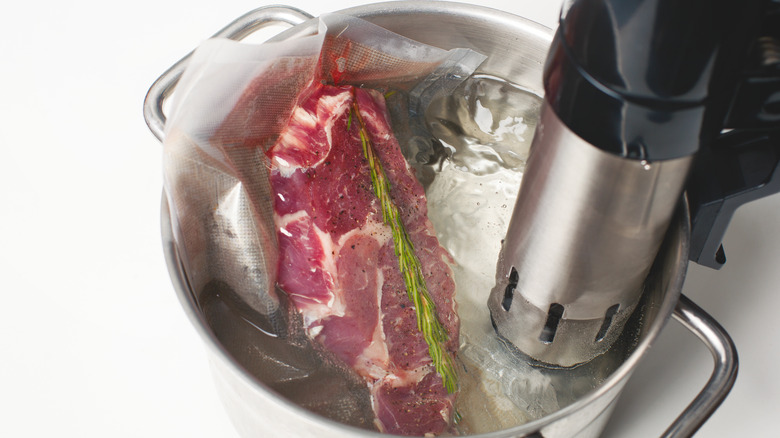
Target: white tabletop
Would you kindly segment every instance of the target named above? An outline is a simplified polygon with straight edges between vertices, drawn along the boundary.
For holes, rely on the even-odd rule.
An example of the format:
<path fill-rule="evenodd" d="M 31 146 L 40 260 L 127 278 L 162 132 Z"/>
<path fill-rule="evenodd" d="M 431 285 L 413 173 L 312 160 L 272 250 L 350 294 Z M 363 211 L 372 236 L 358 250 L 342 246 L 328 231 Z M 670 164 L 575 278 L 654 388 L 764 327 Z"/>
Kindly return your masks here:
<path fill-rule="evenodd" d="M 175 437 L 236 436 L 218 399 L 211 379 L 205 349 L 175 297 L 164 263 L 160 242 L 159 205 L 162 183 L 160 145 L 146 128 L 141 112 L 144 95 L 156 77 L 188 51 L 236 17 L 263 4 L 256 1 L 142 0 L 122 4 L 85 0 L 21 2 L 0 14 L 0 144 L 2 148 L 0 262 L 4 298 L 0 306 L 0 437 Z M 740 375 L 730 397 L 699 433 L 702 437 L 774 436 L 780 425 L 780 384 L 774 371 L 780 360 L 780 323 L 774 313 L 780 306 L 780 195 L 744 207 L 735 217 L 724 242 L 729 262 L 718 272 L 692 265 L 684 292 L 715 316 L 734 337 L 741 355 Z M 705 381 L 710 371 L 709 354 L 694 337 L 672 321 L 628 385 L 606 434 L 610 437 L 647 437 L 659 435 Z M 553 28 L 560 0 L 472 1 L 526 16 Z M 364 2 L 297 0 L 289 3 L 316 15 Z"/>

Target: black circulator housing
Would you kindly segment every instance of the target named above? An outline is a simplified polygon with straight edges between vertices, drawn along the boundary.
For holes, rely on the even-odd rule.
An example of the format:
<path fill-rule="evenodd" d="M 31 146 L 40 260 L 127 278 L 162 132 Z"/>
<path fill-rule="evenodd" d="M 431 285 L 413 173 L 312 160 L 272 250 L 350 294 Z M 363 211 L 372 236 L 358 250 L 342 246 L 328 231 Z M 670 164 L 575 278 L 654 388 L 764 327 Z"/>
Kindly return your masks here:
<path fill-rule="evenodd" d="M 546 98 L 560 119 L 575 133 L 596 147 L 625 157 L 655 161 L 689 156 L 719 135 L 737 84 L 737 77 L 758 30 L 757 24 L 764 13 L 767 0 L 575 0 L 564 4 L 559 26 L 546 62 L 544 78 Z"/>

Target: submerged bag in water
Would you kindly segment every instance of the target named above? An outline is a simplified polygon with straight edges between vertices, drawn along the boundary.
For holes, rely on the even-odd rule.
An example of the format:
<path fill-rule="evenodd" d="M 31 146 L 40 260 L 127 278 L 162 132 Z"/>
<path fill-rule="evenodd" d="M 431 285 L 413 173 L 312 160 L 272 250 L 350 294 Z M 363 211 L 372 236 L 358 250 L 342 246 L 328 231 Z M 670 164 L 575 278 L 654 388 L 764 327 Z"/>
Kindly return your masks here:
<path fill-rule="evenodd" d="M 348 423 L 366 427 L 371 424 L 365 404 L 366 392 L 344 390 L 359 386 L 340 363 L 314 353 L 318 345 L 309 345 L 299 336 L 303 331 L 315 338 L 326 329 L 305 318 L 297 323 L 286 311 L 284 297 L 276 293 L 276 272 L 284 239 L 277 239 L 271 178 L 265 152 L 277 143 L 303 99 L 301 93 L 313 84 L 355 85 L 376 90 L 375 96 L 390 90 L 410 98 L 406 103 L 411 117 L 421 113 L 436 95 L 453 90 L 485 58 L 471 51 L 460 49 L 446 51 L 414 42 L 354 17 L 331 15 L 321 18 L 318 33 L 273 43 L 251 45 L 225 40 L 208 40 L 195 53 L 177 89 L 166 128 L 165 153 L 165 182 L 176 239 L 189 282 L 199 302 L 236 310 L 246 322 L 270 335 L 252 340 L 248 330 L 244 347 L 258 341 L 275 347 L 250 349 L 257 357 L 248 359 L 259 368 L 251 371 L 287 397 L 319 413 Z M 400 367 L 395 374 L 373 370 L 360 375 L 385 382 L 377 387 L 386 393 L 411 389 L 400 382 L 419 382 L 423 379 L 400 379 L 401 370 L 431 376 L 430 352 L 428 362 Z M 443 342 L 449 352 L 457 348 L 457 317 L 447 322 L 447 315 L 455 315 L 451 287 L 444 286 L 450 292 L 433 294 L 433 300 L 446 299 L 452 310 L 439 314 L 451 337 Z M 380 427 L 399 433 L 426 433 L 425 426 L 387 420 Z M 299 383 L 315 379 L 320 383 L 327 379 L 333 396 L 327 397 L 301 384 L 288 385 L 290 378 Z M 450 407 L 437 410 L 432 422 L 449 421 L 452 412 L 450 396 L 445 392 L 434 400 Z M 374 412 L 382 419 L 382 409 L 390 409 L 383 400 L 401 400 L 405 397 L 382 396 L 377 388 L 372 396 Z M 356 370 L 355 359 L 329 349 L 331 353 Z M 402 313 L 413 312 L 412 307 L 400 299 L 392 307 Z M 415 347 L 401 353 L 419 355 L 420 339 L 410 335 Z M 235 355 L 248 354 L 234 338 L 227 344 L 236 346 Z M 226 323 L 217 313 L 211 326 L 222 340 L 217 322 Z M 390 307 L 376 300 L 373 312 L 390 311 Z M 366 169 L 354 174 L 370 182 Z M 384 344 L 388 351 L 387 358 L 394 356 L 393 345 Z M 300 310 L 297 295 L 293 293 L 292 302 Z M 344 123 L 349 117 L 342 113 L 339 117 Z M 436 391 L 444 389 L 439 378 Z M 439 425 L 428 431 L 443 431 Z"/>

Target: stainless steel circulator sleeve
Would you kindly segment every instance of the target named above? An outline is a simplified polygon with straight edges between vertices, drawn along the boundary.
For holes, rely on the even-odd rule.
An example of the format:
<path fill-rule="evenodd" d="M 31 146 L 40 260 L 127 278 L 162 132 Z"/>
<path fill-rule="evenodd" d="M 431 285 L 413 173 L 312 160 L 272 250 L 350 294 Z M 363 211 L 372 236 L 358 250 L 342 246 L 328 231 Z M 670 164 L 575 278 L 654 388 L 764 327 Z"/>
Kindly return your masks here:
<path fill-rule="evenodd" d="M 538 361 L 566 367 L 585 362 L 606 351 L 622 330 L 623 324 L 635 307 L 641 295 L 643 282 L 658 251 L 681 193 L 693 157 L 686 157 L 656 162 L 624 158 L 592 146 L 570 131 L 545 103 L 525 173 L 498 264 L 495 287 L 491 292 L 488 305 L 498 334 Z"/>

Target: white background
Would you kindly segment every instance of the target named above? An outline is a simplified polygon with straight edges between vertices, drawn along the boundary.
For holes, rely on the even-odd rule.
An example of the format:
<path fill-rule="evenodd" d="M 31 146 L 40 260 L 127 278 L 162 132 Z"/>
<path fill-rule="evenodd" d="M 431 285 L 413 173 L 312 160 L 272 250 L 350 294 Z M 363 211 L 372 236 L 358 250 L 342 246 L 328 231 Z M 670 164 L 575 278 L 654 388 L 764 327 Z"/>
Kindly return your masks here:
<path fill-rule="evenodd" d="M 213 388 L 204 347 L 179 305 L 166 272 L 159 235 L 159 205 L 162 183 L 160 145 L 147 129 L 142 116 L 142 102 L 149 85 L 169 66 L 230 20 L 263 4 L 255 1 L 143 0 L 121 3 L 86 0 L 18 2 L 0 14 L 0 272 L 0 437 L 236 437 Z M 776 312 L 780 303 L 780 195 L 744 207 L 735 217 L 724 242 L 729 262 L 718 272 L 692 265 L 684 292 L 715 316 L 733 336 L 741 353 L 740 375 L 732 394 L 700 432 L 701 437 L 774 436 L 780 428 L 780 389 L 775 368 L 780 361 L 780 326 Z M 606 434 L 610 437 L 649 437 L 658 435 L 698 391 L 710 372 L 710 358 L 703 346 L 675 322 L 670 323 L 629 384 Z M 526 0 L 500 1 L 472 1 L 523 15 L 553 28 L 560 1 Z M 362 3 L 358 1 L 293 1 L 289 3 L 315 15 Z"/>

